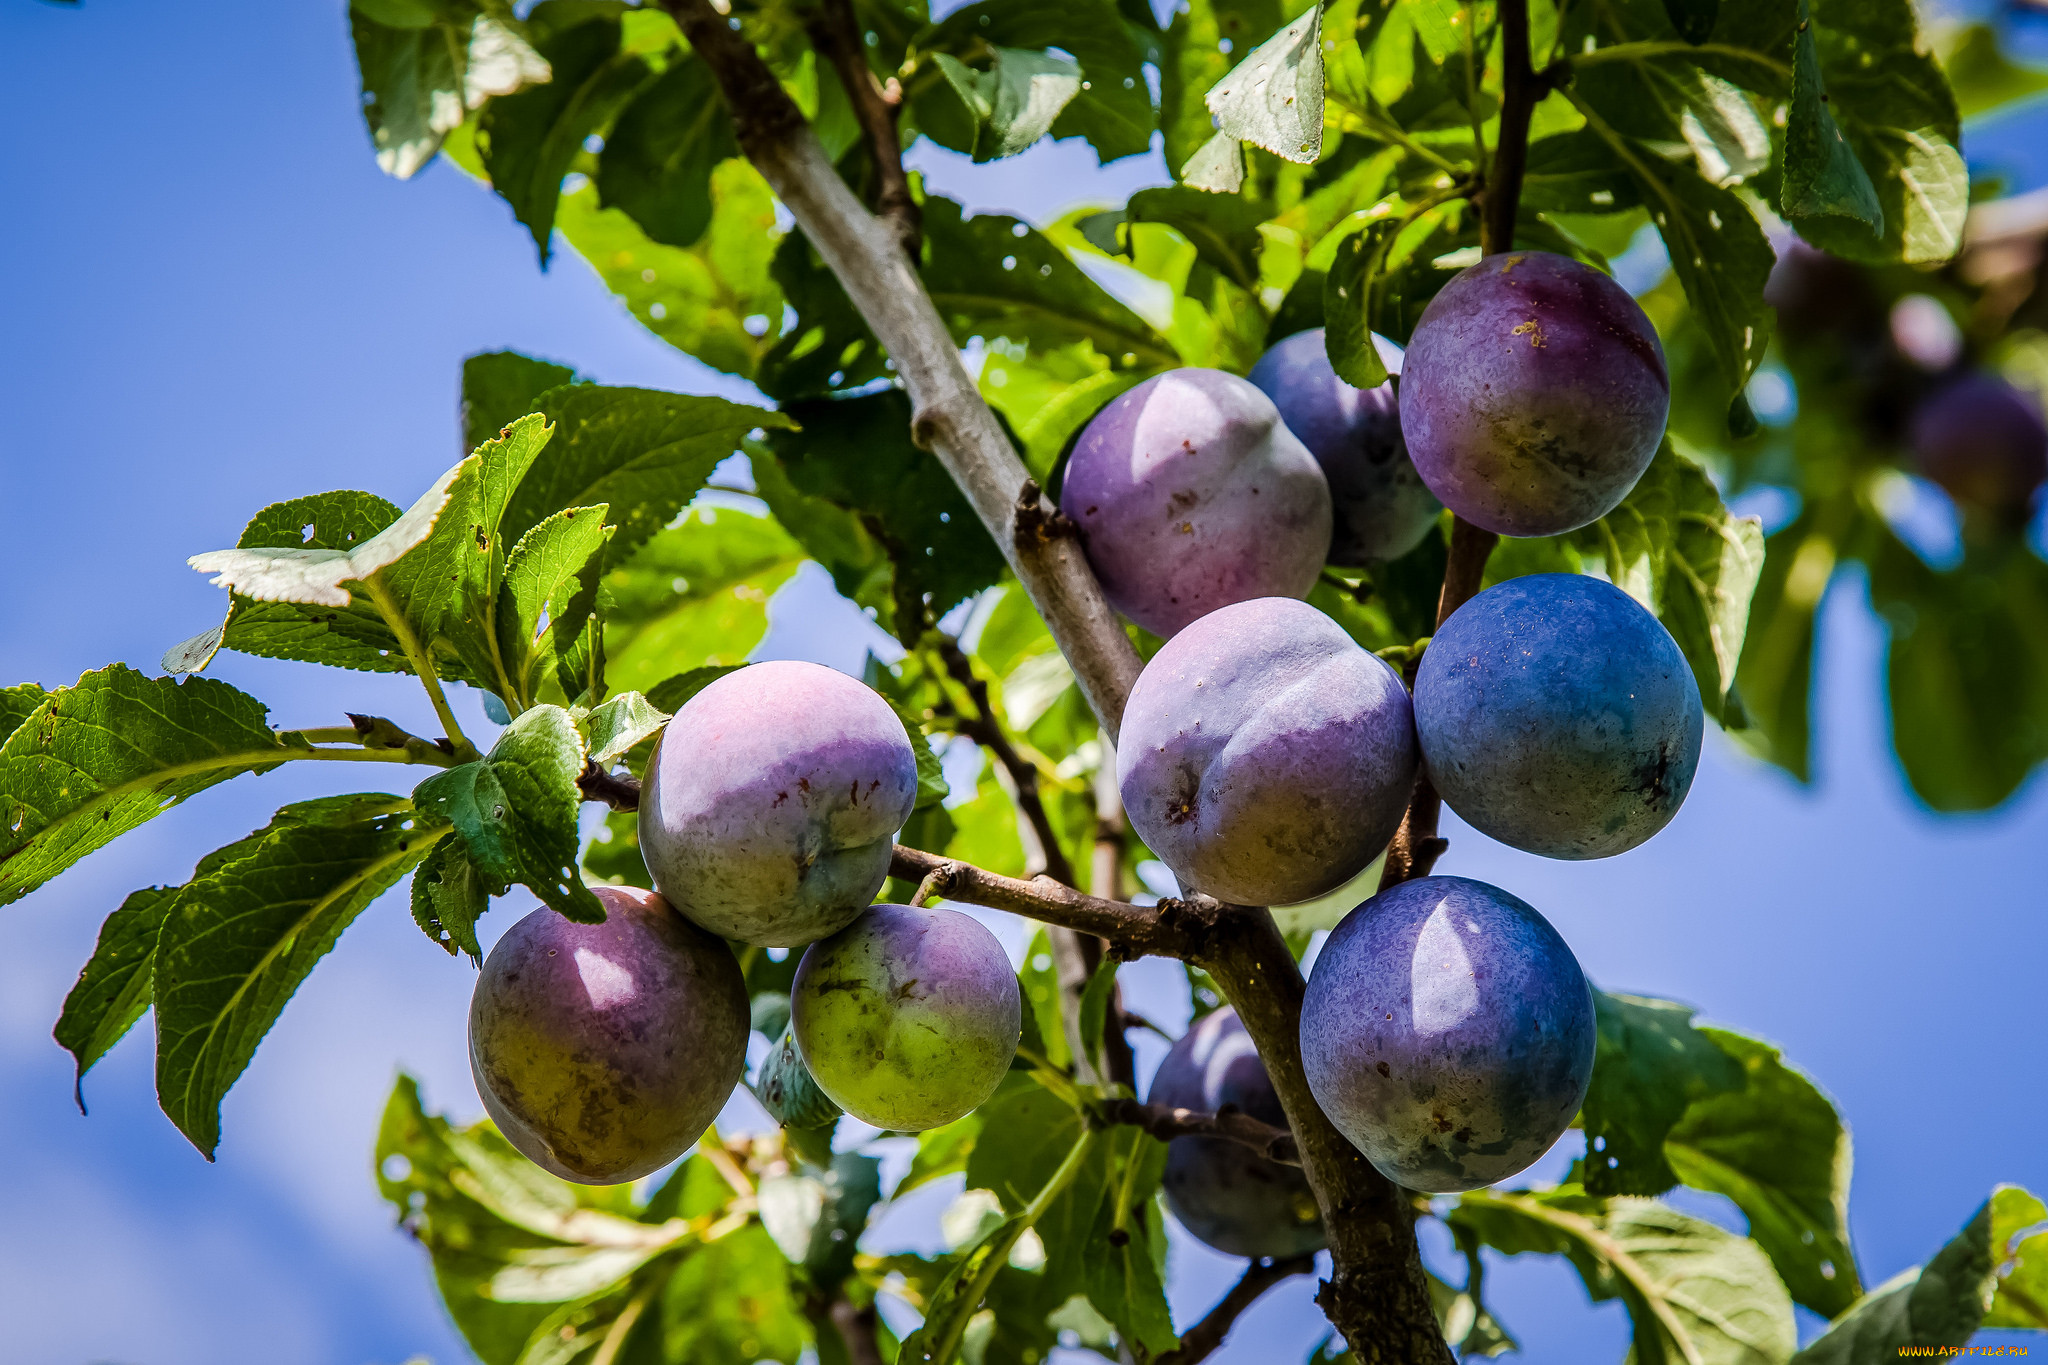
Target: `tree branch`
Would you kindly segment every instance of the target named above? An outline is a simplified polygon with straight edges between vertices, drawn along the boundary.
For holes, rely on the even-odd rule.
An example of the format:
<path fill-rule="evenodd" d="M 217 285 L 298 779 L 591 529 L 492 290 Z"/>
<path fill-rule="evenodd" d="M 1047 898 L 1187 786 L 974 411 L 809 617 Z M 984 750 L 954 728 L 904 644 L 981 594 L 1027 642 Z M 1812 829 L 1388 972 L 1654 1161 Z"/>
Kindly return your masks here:
<path fill-rule="evenodd" d="M 851 0 L 824 0 L 805 25 L 814 48 L 830 62 L 848 96 L 877 169 L 876 213 L 895 231 L 903 251 L 913 260 L 919 255 L 921 239 L 921 210 L 913 197 L 903 165 L 898 125 L 902 99 L 900 84 L 892 78 L 885 84 L 876 78 L 866 59 L 864 39 Z"/>
<path fill-rule="evenodd" d="M 1312 1271 L 1313 1256 L 1282 1260 L 1253 1260 L 1241 1278 L 1203 1319 L 1184 1333 L 1179 1347 L 1158 1357 L 1154 1365 L 1192 1365 L 1203 1360 L 1221 1345 L 1238 1318 L 1267 1291 L 1288 1278 Z"/>
<path fill-rule="evenodd" d="M 1250 1148 L 1268 1160 L 1299 1168 L 1302 1157 L 1290 1131 L 1265 1123 L 1229 1105 L 1213 1114 L 1159 1103 L 1143 1103 L 1130 1099 L 1116 1099 L 1104 1102 L 1101 1112 L 1109 1122 L 1139 1127 L 1162 1142 L 1189 1136 L 1228 1140 Z"/>
<path fill-rule="evenodd" d="M 732 116 L 739 145 L 793 216 L 889 354 L 913 404 L 913 436 L 934 451 L 992 534 L 1073 669 L 1082 692 L 1112 740 L 1141 661 L 1072 536 L 1017 534 L 1019 498 L 1031 512 L 1044 512 L 1037 489 L 961 362 L 958 349 L 892 230 L 870 215 L 837 174 L 798 110 L 749 42 L 706 0 L 661 0 L 715 75 Z"/>
<path fill-rule="evenodd" d="M 1026 881 L 1008 877 L 898 844 L 893 852 L 889 875 L 930 889 L 946 898 L 1009 911 L 1051 925 L 1108 940 L 1120 960 L 1152 955 L 1189 957 L 1207 928 L 1204 912 L 1215 903 L 1164 901 L 1151 908 L 1089 896 L 1042 875 Z"/>
<path fill-rule="evenodd" d="M 851 1365 L 885 1365 L 877 1338 L 877 1314 L 872 1302 L 865 1306 L 858 1306 L 841 1296 L 833 1302 L 829 1310 L 829 1319 L 838 1330 L 846 1349 Z"/>
<path fill-rule="evenodd" d="M 1496 150 L 1483 193 L 1481 232 L 1482 256 L 1512 250 L 1533 108 L 1549 91 L 1549 80 L 1531 69 L 1528 0 L 1501 0 L 1499 11 L 1503 57 L 1503 94 Z"/>
<path fill-rule="evenodd" d="M 948 675 L 966 691 L 976 713 L 970 717 L 954 707 L 954 716 L 963 734 L 988 750 L 1009 776 L 1014 801 L 1039 841 L 1045 873 L 1065 885 L 1078 887 L 1077 875 L 1056 834 L 1040 792 L 1038 767 L 1020 754 L 996 719 L 986 682 L 975 673 L 972 663 L 953 637 L 937 631 L 937 648 Z"/>
<path fill-rule="evenodd" d="M 615 811 L 634 811 L 638 809 L 641 792 L 641 782 L 629 775 L 618 775 L 587 762 L 585 770 L 577 779 L 577 785 L 585 800 L 601 801 Z"/>

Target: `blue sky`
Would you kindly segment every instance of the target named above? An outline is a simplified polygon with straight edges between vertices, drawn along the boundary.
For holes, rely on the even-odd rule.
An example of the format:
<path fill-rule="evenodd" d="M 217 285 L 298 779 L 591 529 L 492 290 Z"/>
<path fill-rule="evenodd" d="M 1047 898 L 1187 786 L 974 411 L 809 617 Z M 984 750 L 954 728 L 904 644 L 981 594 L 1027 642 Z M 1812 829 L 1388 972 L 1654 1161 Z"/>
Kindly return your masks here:
<path fill-rule="evenodd" d="M 183 558 L 232 543 L 250 512 L 280 497 L 359 486 L 406 504 L 457 456 L 457 369 L 465 353 L 508 346 L 564 360 L 603 381 L 745 395 L 640 330 L 571 253 L 546 275 L 500 201 L 444 166 L 402 185 L 376 171 L 359 118 L 342 4 L 92 0 L 78 12 L 14 0 L 0 14 L 0 482 L 0 680 L 59 684 L 116 659 L 153 670 L 162 649 L 218 620 L 219 597 Z M 330 774 L 285 771 L 199 796 L 8 909 L 0 985 L 0 1299 L 9 1361 L 362 1365 L 464 1358 L 433 1297 L 422 1260 L 375 1197 L 367 1160 L 380 1103 L 399 1067 L 420 1074 L 434 1106 L 476 1112 L 462 1051 L 471 969 L 426 945 L 396 895 L 366 913 L 291 1006 L 228 1101 L 219 1163 L 207 1165 L 155 1110 L 147 1029 L 117 1048 L 88 1083 L 89 1119 L 71 1107 L 69 1064 L 48 1031 L 103 916 L 135 887 L 185 879 L 198 855 L 261 824 L 284 801 L 341 789 Z M 2048 787 L 2038 778 L 1999 813 L 1938 821 L 1915 807 L 1885 750 L 1878 632 L 1849 579 L 1827 607 L 1817 786 L 1804 791 L 1714 739 L 1683 816 L 1646 848 L 1595 864 L 1546 863 L 1454 827 L 1446 870 L 1497 881 L 1545 911 L 1603 987 L 1672 996 L 1778 1044 L 1837 1098 L 1857 1135 L 1853 1231 L 1873 1283 L 1932 1252 L 2000 1179 L 2048 1190 L 2048 1102 L 2030 1010 L 2042 995 Z M 1160 173 L 1143 157 L 1097 177 L 1079 148 L 1056 145 L 989 169 L 921 152 L 933 184 L 977 206 L 1047 217 L 1086 194 L 1110 200 Z M 1492 1279 L 1497 1310 L 1540 1363 L 1620 1358 L 1625 1331 L 1615 1309 L 1593 1310 L 1562 1266 L 1506 1263 Z M 431 723 L 412 684 L 223 655 L 211 671 L 266 700 L 279 724 L 334 724 L 343 706 Z M 857 663 L 861 630 L 813 573 L 776 601 L 769 653 Z M 1223 1360 L 1262 1361 L 1320 1335 L 1304 1282 L 1263 1302 Z M 1201 1313 L 1235 1273 L 1225 1258 L 1177 1246 L 1173 1300 L 1182 1322 Z M 1167 1016 L 1168 967 L 1131 968 L 1133 990 Z M 928 1236 L 927 1207 L 892 1221 L 891 1235 Z M 517 912 L 487 917 L 487 939 Z"/>

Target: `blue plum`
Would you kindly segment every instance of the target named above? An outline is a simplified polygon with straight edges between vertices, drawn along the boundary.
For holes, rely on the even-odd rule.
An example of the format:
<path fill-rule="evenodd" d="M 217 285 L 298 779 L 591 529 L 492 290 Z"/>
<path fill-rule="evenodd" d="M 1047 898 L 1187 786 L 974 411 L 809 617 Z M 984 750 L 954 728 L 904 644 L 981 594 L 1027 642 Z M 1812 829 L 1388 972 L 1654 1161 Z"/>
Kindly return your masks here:
<path fill-rule="evenodd" d="M 1339 922 L 1314 963 L 1301 1014 L 1301 1043 L 1306 1077 L 1317 1102 L 1336 1127 L 1391 1181 L 1425 1193 L 1452 1193 L 1487 1186 L 1529 1167 L 1564 1133 L 1584 1099 L 1595 1057 L 1596 1029 L 1592 993 L 1572 952 L 1546 920 L 1527 904 L 1499 888 L 1461 877 L 1427 877 L 1399 884 L 1364 903 Z"/>
<path fill-rule="evenodd" d="M 1163 1187 L 1169 1210 L 1192 1235 L 1213 1248 L 1234 1256 L 1292 1258 L 1321 1249 L 1326 1243 L 1314 1197 L 1302 1170 L 1266 1159 L 1242 1144 L 1220 1138 L 1180 1137 L 1169 1143 Z M 1268 1074 L 1234 1008 L 1226 1006 L 1199 1018 L 1173 1046 L 1153 1077 L 1147 1098 L 1152 1103 L 1213 1113 L 1230 1104 L 1251 1117 L 1280 1128 L 1288 1125 L 1284 1110 Z"/>
<path fill-rule="evenodd" d="M 1606 274 L 1547 252 L 1518 252 L 1487 257 L 1455 277 L 1428 303 L 1411 337 L 1399 390 L 1402 426 L 1410 458 L 1429 489 L 1460 517 L 1486 530 L 1521 537 L 1557 534 L 1592 522 L 1617 506 L 1649 465 L 1665 431 L 1670 399 L 1668 372 L 1656 332 L 1635 300 Z"/>
<path fill-rule="evenodd" d="M 1310 452 L 1287 430 L 1271 400 L 1247 380 L 1219 370 L 1190 368 L 1153 376 L 1111 401 L 1085 427 L 1068 461 L 1061 490 L 1060 507 L 1081 528 L 1088 557 L 1112 606 L 1144 628 L 1166 638 L 1209 611 L 1238 601 L 1267 596 L 1305 597 L 1316 582 L 1330 544 L 1331 503 L 1328 483 Z"/>
<path fill-rule="evenodd" d="M 1318 328 L 1293 335 L 1272 346 L 1249 372 L 1249 380 L 1272 398 L 1286 425 L 1307 447 L 1327 476 L 1333 503 L 1333 532 L 1328 562 L 1353 567 L 1399 558 L 1420 543 L 1442 508 L 1407 456 L 1393 380 L 1364 391 L 1339 378 L 1327 358 L 1324 329 Z M 1402 368 L 1402 348 L 1376 335 L 1372 339 L 1388 371 L 1398 377 Z"/>
<path fill-rule="evenodd" d="M 886 880 L 893 838 L 914 808 L 916 761 L 902 720 L 879 695 L 852 678 L 810 662 L 779 661 L 756 664 L 716 680 L 685 703 L 664 730 L 644 781 L 638 823 L 641 848 L 657 888 L 686 916 L 723 937 L 773 947 L 799 947 L 835 931 L 860 914 Z"/>
<path fill-rule="evenodd" d="M 1430 642 L 1415 679 L 1414 706 L 1424 765 L 1434 788 L 1457 814 L 1480 831 L 1514 847 L 1557 859 L 1608 857 L 1635 847 L 1663 828 L 1683 802 L 1696 770 L 1704 733 L 1701 697 L 1689 664 L 1665 628 L 1627 594 L 1603 581 L 1575 574 L 1545 574 L 1508 580 L 1474 597 L 1449 618 Z"/>
<path fill-rule="evenodd" d="M 2034 493 L 2048 477 L 2048 430 L 2037 402 L 1996 374 L 1976 372 L 1953 378 L 1921 403 L 1910 426 L 1912 451 L 1921 472 L 1963 506 L 2023 520 Z"/>
<path fill-rule="evenodd" d="M 1410 700 L 1397 675 L 1318 610 L 1292 598 L 1263 598 L 1223 607 L 1184 629 L 1145 666 L 1129 698 L 1117 751 L 1118 783 L 1132 826 L 1188 889 L 1242 904 L 1291 904 L 1327 894 L 1364 869 L 1392 838 L 1408 801 L 1418 764 Z"/>
<path fill-rule="evenodd" d="M 959 1119 L 988 1099 L 1010 1066 L 1021 1035 L 1021 997 L 1016 976 L 998 940 L 980 921 L 957 911 L 877 903 L 841 931 L 810 946 L 799 965 L 791 992 L 792 1026 L 801 1057 L 820 1090 L 849 1114 L 880 1129 L 907 1132 L 922 1131 Z"/>
<path fill-rule="evenodd" d="M 469 1019 L 470 1066 L 485 1109 L 510 1143 L 537 1164 L 561 1178 L 588 1184 L 619 1184 L 651 1173 L 681 1155 L 713 1120 L 743 1075 L 749 1025 L 745 980 L 728 944 L 676 915 L 660 896 L 633 888 L 595 887 L 608 915 L 602 924 L 575 923 L 544 907 L 520 919 L 492 948 L 475 987 Z"/>

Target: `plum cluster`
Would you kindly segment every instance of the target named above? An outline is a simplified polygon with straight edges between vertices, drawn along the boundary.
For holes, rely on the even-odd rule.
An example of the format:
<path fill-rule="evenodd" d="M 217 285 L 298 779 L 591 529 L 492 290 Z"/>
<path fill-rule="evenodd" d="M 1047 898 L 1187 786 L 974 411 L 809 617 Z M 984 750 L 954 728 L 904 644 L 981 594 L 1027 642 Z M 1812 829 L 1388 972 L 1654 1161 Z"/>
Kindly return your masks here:
<path fill-rule="evenodd" d="M 1667 824 L 1688 792 L 1703 739 L 1702 701 L 1688 664 L 1663 626 L 1618 588 L 1576 574 L 1517 577 L 1478 594 L 1444 621 L 1409 682 L 1304 599 L 1327 562 L 1358 566 L 1408 553 L 1448 510 L 1505 535 L 1556 534 L 1601 516 L 1626 495 L 1660 443 L 1670 395 L 1660 346 L 1640 308 L 1604 274 L 1533 251 L 1486 258 L 1454 279 L 1425 310 L 1407 349 L 1381 348 L 1399 383 L 1361 392 L 1334 374 L 1319 331 L 1280 341 L 1245 378 L 1204 368 L 1158 374 L 1109 403 L 1079 435 L 1059 495 L 1114 606 L 1165 640 L 1132 688 L 1116 753 L 1116 777 L 1133 829 L 1188 891 L 1247 906 L 1297 903 L 1329 895 L 1366 870 L 1394 838 L 1421 780 L 1490 837 L 1549 858 L 1603 858 L 1635 847 Z M 825 1099 L 879 1129 L 914 1133 L 956 1120 L 988 1099 L 1014 1060 L 1023 1020 L 1017 977 L 992 933 L 959 911 L 874 903 L 916 793 L 916 760 L 902 720 L 874 691 L 830 669 L 781 661 L 720 677 L 685 703 L 663 731 L 641 787 L 639 839 L 658 894 L 605 887 L 606 923 L 575 925 L 544 909 L 519 922 L 490 953 L 471 1008 L 471 1049 L 478 1089 L 506 1137 L 545 1168 L 574 1181 L 627 1181 L 673 1160 L 703 1131 L 743 1073 L 750 1011 L 732 943 L 804 949 L 789 999 L 789 1044 Z M 1521 1171 L 1560 1136 L 1583 1100 L 1594 1055 L 1593 997 L 1573 953 L 1538 912 L 1504 890 L 1458 877 L 1425 877 L 1389 887 L 1345 916 L 1316 960 L 1300 1022 L 1310 1089 L 1338 1128 L 1389 1178 L 1422 1192 L 1470 1189 Z M 1170 1151 L 1165 1194 L 1191 1233 L 1234 1255 L 1296 1257 L 1323 1244 L 1315 1203 L 1301 1172 L 1218 1138 L 1182 1138 Z M 1151 1100 L 1286 1121 L 1270 1079 L 1234 1010 L 1197 1020 L 1155 1074 Z"/>

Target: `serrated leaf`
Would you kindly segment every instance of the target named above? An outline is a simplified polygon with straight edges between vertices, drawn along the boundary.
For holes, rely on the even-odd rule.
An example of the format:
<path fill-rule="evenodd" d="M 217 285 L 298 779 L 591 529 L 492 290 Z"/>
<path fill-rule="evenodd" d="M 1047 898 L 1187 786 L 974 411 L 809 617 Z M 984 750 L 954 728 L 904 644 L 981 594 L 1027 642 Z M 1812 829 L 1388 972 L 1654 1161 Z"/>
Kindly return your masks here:
<path fill-rule="evenodd" d="M 1077 1028 L 1082 1053 L 1092 1067 L 1098 1067 L 1105 1035 L 1108 1029 L 1109 1011 L 1116 992 L 1116 960 L 1106 955 L 1085 985 L 1077 1010 Z"/>
<path fill-rule="evenodd" d="M 1875 186 L 1830 112 L 1808 1 L 1799 0 L 1800 23 L 1795 37 L 1792 93 L 1785 139 L 1785 161 L 1780 190 L 1780 210 L 1789 217 L 1840 216 L 1865 224 L 1873 235 L 1883 233 L 1884 215 Z"/>
<path fill-rule="evenodd" d="M 470 858 L 492 883 L 525 885 L 554 910 L 572 920 L 594 923 L 604 920 L 604 909 L 583 883 L 578 871 L 580 791 L 575 782 L 585 769 L 585 744 L 570 714 L 559 706 L 542 704 L 523 712 L 502 732 L 486 757 L 436 774 L 416 787 L 413 798 L 423 812 L 452 823 Z"/>
<path fill-rule="evenodd" d="M 1048 52 L 996 46 L 991 49 L 993 64 L 987 71 L 976 70 L 943 51 L 933 56 L 943 80 L 929 85 L 917 108 L 919 125 L 932 139 L 981 163 L 1018 154 L 1045 136 L 1062 110 L 1082 88 L 1082 70 L 1077 64 Z"/>
<path fill-rule="evenodd" d="M 1478 1192 L 1462 1196 L 1448 1220 L 1458 1229 L 1508 1254 L 1532 1251 L 1568 1256 L 1595 1301 L 1621 1299 L 1634 1327 L 1630 1359 L 1645 1365 L 1784 1365 L 1797 1343 L 1792 1303 L 1766 1257 L 1753 1242 L 1648 1199 L 1594 1199 L 1568 1184 L 1544 1193 Z"/>
<path fill-rule="evenodd" d="M 31 682 L 0 688 L 0 742 L 4 742 L 22 723 L 42 705 L 50 694 L 39 685 Z"/>
<path fill-rule="evenodd" d="M 716 398 L 623 387 L 575 385 L 543 394 L 535 410 L 554 425 L 547 460 L 530 467 L 505 505 L 503 534 L 515 538 L 564 508 L 606 504 L 616 531 L 609 554 L 621 561 L 674 520 L 720 463 L 738 451 L 746 434 L 760 428 L 785 429 L 796 424 L 788 415 Z"/>
<path fill-rule="evenodd" d="M 543 392 L 575 381 L 575 373 L 571 367 L 509 351 L 473 354 L 464 360 L 462 372 L 462 419 L 465 451 L 470 451 L 498 436 L 517 418 L 538 410 L 538 398 Z"/>
<path fill-rule="evenodd" d="M 390 566 L 427 541 L 453 494 L 455 484 L 467 466 L 467 461 L 450 468 L 397 520 L 351 549 L 278 546 L 213 551 L 191 556 L 186 563 L 199 572 L 216 574 L 211 583 L 258 602 L 288 602 L 340 608 L 352 603 L 348 584 L 362 581 Z"/>
<path fill-rule="evenodd" d="M 524 532 L 508 558 L 496 602 L 497 651 L 506 676 L 523 704 L 534 700 L 538 684 L 563 657 L 572 653 L 588 625 L 609 528 L 604 521 L 609 509 L 603 503 L 560 511 Z"/>
<path fill-rule="evenodd" d="M 604 583 L 611 604 L 606 613 L 607 679 L 611 687 L 648 691 L 680 669 L 742 664 L 767 630 L 767 602 L 803 561 L 803 551 L 772 520 L 729 507 L 692 509 L 678 525 L 659 533 L 626 562 L 608 571 Z"/>
<path fill-rule="evenodd" d="M 1978 1329 L 1996 1294 L 2000 1259 L 1992 1247 L 1993 1201 L 1986 1201 L 1959 1232 L 1925 1265 L 1908 1269 L 1867 1294 L 1829 1326 L 1828 1330 L 1793 1358 L 1793 1365 L 1857 1365 L 1898 1359 L 1914 1348 L 1962 1348 Z"/>
<path fill-rule="evenodd" d="M 421 859 L 434 840 L 405 799 L 384 794 L 328 798 L 284 807 L 269 825 L 215 856 L 219 859 L 179 890 L 165 913 L 154 961 L 153 988 L 157 1030 L 157 1089 L 163 1111 L 210 1160 L 219 1140 L 219 1106 L 288 1000 L 353 919 Z"/>
<path fill-rule="evenodd" d="M 1631 492 L 1612 513 L 1564 539 L 1581 554 L 1604 564 L 1609 580 L 1626 590 L 1664 623 L 1692 667 L 1707 715 L 1723 720 L 1726 695 L 1735 683 L 1753 598 L 1764 569 L 1764 540 L 1758 518 L 1731 516 L 1706 472 L 1666 442 Z"/>
<path fill-rule="evenodd" d="M 590 712 L 582 724 L 589 746 L 589 761 L 601 768 L 608 768 L 622 759 L 637 745 L 656 734 L 669 720 L 671 713 L 656 707 L 641 693 L 628 691 L 615 696 Z"/>
<path fill-rule="evenodd" d="M 410 898 L 414 920 L 431 941 L 452 955 L 465 952 L 475 964 L 483 955 L 475 930 L 476 921 L 489 907 L 490 897 L 508 889 L 504 883 L 492 883 L 477 867 L 458 840 L 445 838 L 438 840 L 413 875 Z"/>
<path fill-rule="evenodd" d="M 1209 91 L 1204 100 L 1220 131 L 1293 161 L 1312 165 L 1322 155 L 1324 80 L 1320 22 L 1321 4 L 1314 5 L 1257 48 Z"/>
<path fill-rule="evenodd" d="M 2001 1185 L 1994 1190 L 1991 1201 L 1992 1221 L 1990 1244 L 1999 1286 L 1982 1325 L 1988 1328 L 2017 1328 L 2048 1329 L 2048 1205 L 2029 1191 L 2014 1185 Z"/>
<path fill-rule="evenodd" d="M 926 1297 L 924 1323 L 901 1343 L 898 1358 L 901 1365 L 950 1365 L 969 1320 L 983 1303 L 983 1277 L 993 1264 L 1005 1263 L 1019 1240 L 1030 1227 L 1030 1219 L 1017 1214 L 997 1224 L 953 1259 L 936 1289 Z"/>
<path fill-rule="evenodd" d="M 529 230 L 544 268 L 551 254 L 551 239 L 562 182 L 587 137 L 603 128 L 649 79 L 650 69 L 638 55 L 620 52 L 621 26 L 614 17 L 596 17 L 561 28 L 539 46 L 554 75 L 547 84 L 491 100 L 479 118 L 476 143 L 492 186 Z"/>
<path fill-rule="evenodd" d="M 1389 250 L 1405 222 L 1386 217 L 1341 240 L 1324 282 L 1325 349 L 1334 370 L 1348 383 L 1363 389 L 1374 388 L 1388 380 L 1390 371 L 1373 334 L 1380 303 L 1379 279 Z"/>
<path fill-rule="evenodd" d="M 1742 1068 L 1742 1087 L 1695 1098 L 1666 1137 L 1663 1151 L 1679 1180 L 1687 1186 L 1728 1196 L 1747 1217 L 1750 1237 L 1766 1251 L 1795 1301 L 1827 1317 L 1843 1311 L 1863 1292 L 1846 1224 L 1851 1163 L 1850 1138 L 1835 1108 L 1810 1080 L 1785 1065 L 1776 1048 L 1720 1028 L 1698 1030 Z"/>
<path fill-rule="evenodd" d="M 0 747 L 0 905 L 16 900 L 85 856 L 195 793 L 245 772 L 265 772 L 293 754 L 270 729 L 263 704 L 225 684 L 201 678 L 152 679 L 120 664 L 83 675 L 76 686 L 48 694 Z"/>
<path fill-rule="evenodd" d="M 1168 169 L 1184 167 L 1188 158 L 1212 136 L 1214 123 L 1203 97 L 1232 68 L 1232 53 L 1248 53 L 1278 28 L 1283 18 L 1277 0 L 1190 0 L 1176 9 L 1162 36 L 1159 67 L 1161 91 L 1159 117 Z"/>
<path fill-rule="evenodd" d="M 65 1001 L 54 1031 L 55 1040 L 75 1057 L 79 1105 L 83 1112 L 82 1081 L 86 1072 L 134 1026 L 152 1002 L 152 968 L 161 924 L 179 888 L 153 887 L 131 893 L 103 923 L 93 953 Z"/>
<path fill-rule="evenodd" d="M 798 542 L 806 554 L 829 572 L 840 595 L 875 614 L 876 623 L 886 630 L 894 628 L 894 570 L 887 554 L 856 512 L 832 501 L 799 490 L 770 446 L 761 441 L 747 445 L 756 494 L 768 507 L 776 522 Z"/>
<path fill-rule="evenodd" d="M 1049 131 L 1054 138 L 1085 137 L 1101 163 L 1140 153 L 1148 149 L 1155 121 L 1144 65 L 1147 56 L 1111 0 L 1066 0 L 1058 4 L 1026 4 L 1011 0 L 981 0 L 955 10 L 914 40 L 917 49 L 967 59 L 993 46 L 1039 53 L 1055 47 L 1072 56 L 1085 83 L 1058 111 Z"/>
<path fill-rule="evenodd" d="M 674 58 L 660 77 L 644 88 L 620 114 L 601 152 L 595 184 L 604 207 L 624 210 L 653 241 L 676 247 L 693 247 L 704 235 L 713 217 L 712 176 L 719 163 L 740 154 L 731 122 L 708 64 L 693 54 Z"/>
<path fill-rule="evenodd" d="M 1692 1009 L 1670 1001 L 1595 991 L 1597 1040 L 1594 1072 L 1580 1117 L 1587 1136 L 1586 1185 L 1591 1194 L 1656 1195 L 1679 1182 L 1665 1155 L 1665 1140 L 1693 1104 L 1711 1095 L 1740 1090 L 1746 1079 L 1741 1065 L 1722 1050 L 1713 1037 L 1692 1025 Z"/>
<path fill-rule="evenodd" d="M 673 676 L 648 689 L 645 700 L 656 709 L 671 715 L 692 697 L 712 682 L 745 665 L 722 665 L 696 668 Z"/>
<path fill-rule="evenodd" d="M 1141 1359 L 1158 1355 L 1179 1345 L 1166 1299 L 1158 1256 L 1165 1239 L 1163 1220 L 1155 1199 L 1167 1160 L 1167 1145 L 1138 1130 L 1114 1133 L 1106 1144 L 1108 1155 L 1105 1191 L 1093 1230 L 1080 1251 L 1085 1261 L 1085 1292 L 1090 1303 L 1114 1326 L 1122 1343 L 1138 1348 Z"/>
<path fill-rule="evenodd" d="M 398 179 L 408 179 L 433 158 L 450 132 L 490 97 L 507 94 L 551 78 L 548 63 L 527 43 L 509 14 L 491 14 L 461 0 L 423 0 L 406 16 L 360 1 L 351 7 L 350 20 L 362 95 L 362 106 L 382 170 Z"/>
<path fill-rule="evenodd" d="M 934 751 L 922 727 L 901 704 L 885 696 L 903 725 L 916 759 L 917 779 L 915 810 L 926 810 L 938 806 L 951 792 L 944 777 L 942 763 Z"/>

